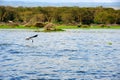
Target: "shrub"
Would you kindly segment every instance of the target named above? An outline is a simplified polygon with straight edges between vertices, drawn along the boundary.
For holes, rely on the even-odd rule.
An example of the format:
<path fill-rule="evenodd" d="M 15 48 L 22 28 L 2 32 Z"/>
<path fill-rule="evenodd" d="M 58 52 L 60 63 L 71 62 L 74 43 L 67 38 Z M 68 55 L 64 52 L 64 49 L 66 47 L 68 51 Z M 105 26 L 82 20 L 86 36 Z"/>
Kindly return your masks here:
<path fill-rule="evenodd" d="M 102 27 L 100 28 L 110 28 L 110 25 L 102 24 L 98 26 Z"/>
<path fill-rule="evenodd" d="M 105 24 L 98 25 L 102 28 L 106 27 L 105 26 Z"/>
<path fill-rule="evenodd" d="M 45 25 L 44 29 L 47 30 L 56 30 L 55 25 L 53 23 L 49 23 Z"/>
<path fill-rule="evenodd" d="M 83 25 L 80 27 L 85 28 L 89 28 L 91 26 L 87 25 Z"/>
<path fill-rule="evenodd" d="M 23 26 L 27 27 L 31 27 L 32 25 L 28 23 L 27 23 Z"/>
<path fill-rule="evenodd" d="M 33 25 L 33 26 L 41 28 L 44 27 L 44 23 L 40 22 L 38 22 Z"/>
<path fill-rule="evenodd" d="M 79 28 L 83 26 L 80 24 L 78 24 L 77 27 L 79 27 Z"/>
<path fill-rule="evenodd" d="M 13 27 L 19 26 L 19 23 L 9 23 L 6 25 Z"/>

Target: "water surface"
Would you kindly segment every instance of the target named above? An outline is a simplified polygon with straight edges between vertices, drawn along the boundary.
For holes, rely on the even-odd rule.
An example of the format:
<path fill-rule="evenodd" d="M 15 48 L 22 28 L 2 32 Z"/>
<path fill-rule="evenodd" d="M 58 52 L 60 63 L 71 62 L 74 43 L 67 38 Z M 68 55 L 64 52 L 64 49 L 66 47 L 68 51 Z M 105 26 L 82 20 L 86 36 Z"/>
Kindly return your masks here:
<path fill-rule="evenodd" d="M 48 33 L 40 32 L 40 33 L 27 30 L 0 30 L 0 79 L 5 80 L 20 80 L 41 79 L 41 80 L 45 79 L 50 80 L 48 79 L 55 80 L 120 80 L 120 39 L 119 34 L 120 36 L 120 30 L 68 30 L 65 32 L 52 32 Z M 25 38 L 36 34 L 40 35 L 36 38 L 35 38 L 33 44 L 31 40 L 27 41 L 26 42 Z"/>

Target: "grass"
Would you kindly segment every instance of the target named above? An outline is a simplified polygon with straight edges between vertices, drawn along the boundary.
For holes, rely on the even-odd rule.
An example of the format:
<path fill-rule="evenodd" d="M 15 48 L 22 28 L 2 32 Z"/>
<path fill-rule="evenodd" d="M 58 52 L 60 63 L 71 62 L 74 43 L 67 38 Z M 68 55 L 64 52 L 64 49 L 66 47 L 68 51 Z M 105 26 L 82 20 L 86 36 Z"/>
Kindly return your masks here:
<path fill-rule="evenodd" d="M 0 29 L 38 29 L 35 27 L 26 27 L 21 25 L 17 26 L 12 27 L 14 26 L 12 26 L 2 25 L 0 25 Z"/>
<path fill-rule="evenodd" d="M 72 26 L 60 25 L 61 26 L 56 26 L 57 29 L 59 29 L 55 31 L 62 31 L 62 29 L 120 29 L 120 25 L 118 26 L 110 26 L 110 28 L 106 27 L 102 28 L 99 26 L 92 26 L 88 28 L 80 28 L 76 26 Z M 38 30 L 40 28 L 34 27 L 29 27 L 21 26 L 23 25 L 12 27 L 14 26 L 1 25 L 0 24 L 0 29 L 34 29 Z M 46 30 L 46 32 L 47 32 L 47 31 Z M 48 30 L 48 32 L 49 32 L 49 31 Z"/>
<path fill-rule="evenodd" d="M 60 25 L 62 26 L 58 26 L 55 28 L 62 29 L 78 29 L 78 27 L 76 26 L 72 26 Z"/>
<path fill-rule="evenodd" d="M 110 26 L 109 28 L 107 27 L 101 28 L 103 27 L 97 26 L 92 26 L 88 28 L 80 28 L 76 26 L 72 26 L 60 25 L 62 26 L 57 26 L 57 28 L 62 29 L 120 29 L 120 25 L 118 26 Z"/>
<path fill-rule="evenodd" d="M 89 28 L 92 29 L 120 29 L 120 24 L 119 26 L 115 26 L 105 27 L 103 28 L 99 26 L 93 26 Z"/>

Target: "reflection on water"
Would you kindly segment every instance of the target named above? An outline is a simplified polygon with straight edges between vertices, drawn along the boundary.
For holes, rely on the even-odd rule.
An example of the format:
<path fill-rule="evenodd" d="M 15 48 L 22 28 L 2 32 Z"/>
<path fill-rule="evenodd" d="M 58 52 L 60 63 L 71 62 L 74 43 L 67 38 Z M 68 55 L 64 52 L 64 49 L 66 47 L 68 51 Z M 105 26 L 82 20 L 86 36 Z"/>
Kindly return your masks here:
<path fill-rule="evenodd" d="M 27 31 L 21 30 L 23 31 L 17 30 L 0 30 L 0 79 L 5 80 L 26 80 L 35 79 L 33 80 L 39 79 L 44 80 L 48 79 L 55 80 L 65 80 L 63 79 L 70 80 L 119 80 L 120 78 L 120 37 L 118 37 L 120 33 L 120 30 L 68 30 L 65 32 L 38 33 L 37 32 Z M 34 35 L 34 34 L 38 34 L 39 36 L 38 37 L 34 39 L 34 43 L 25 40 L 26 37 Z"/>

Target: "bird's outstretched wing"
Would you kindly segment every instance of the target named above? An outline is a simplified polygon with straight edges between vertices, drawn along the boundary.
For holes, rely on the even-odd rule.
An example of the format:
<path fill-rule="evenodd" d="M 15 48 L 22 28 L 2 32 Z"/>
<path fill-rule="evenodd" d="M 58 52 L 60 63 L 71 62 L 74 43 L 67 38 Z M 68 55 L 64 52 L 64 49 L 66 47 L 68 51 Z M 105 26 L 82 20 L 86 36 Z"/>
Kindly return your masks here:
<path fill-rule="evenodd" d="M 29 40 L 38 36 L 39 35 L 36 35 L 26 38 L 26 40 Z"/>

